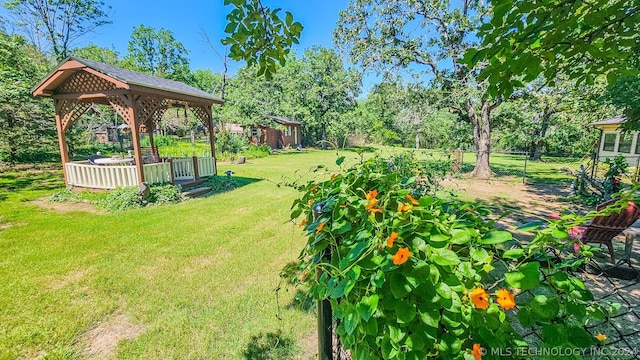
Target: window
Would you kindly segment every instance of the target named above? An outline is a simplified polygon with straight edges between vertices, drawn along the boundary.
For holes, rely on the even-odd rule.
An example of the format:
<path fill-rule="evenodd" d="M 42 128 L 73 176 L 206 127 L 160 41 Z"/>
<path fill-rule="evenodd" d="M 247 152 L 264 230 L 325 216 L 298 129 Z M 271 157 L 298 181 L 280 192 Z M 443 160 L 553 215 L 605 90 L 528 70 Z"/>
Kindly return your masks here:
<path fill-rule="evenodd" d="M 627 133 L 621 133 L 618 148 L 618 152 L 623 153 L 630 153 L 632 144 L 633 136 L 631 133 L 625 132 Z"/>
<path fill-rule="evenodd" d="M 291 126 L 287 126 L 285 132 L 285 136 L 291 136 Z"/>
<path fill-rule="evenodd" d="M 639 132 L 636 136 L 636 141 L 635 154 L 640 154 L 640 134 Z"/>
<path fill-rule="evenodd" d="M 616 134 L 614 133 L 604 134 L 604 140 L 602 150 L 605 151 L 609 151 L 613 152 L 615 147 Z"/>
<path fill-rule="evenodd" d="M 251 136 L 253 137 L 257 137 L 259 136 L 259 132 L 257 128 L 252 128 L 251 131 Z"/>

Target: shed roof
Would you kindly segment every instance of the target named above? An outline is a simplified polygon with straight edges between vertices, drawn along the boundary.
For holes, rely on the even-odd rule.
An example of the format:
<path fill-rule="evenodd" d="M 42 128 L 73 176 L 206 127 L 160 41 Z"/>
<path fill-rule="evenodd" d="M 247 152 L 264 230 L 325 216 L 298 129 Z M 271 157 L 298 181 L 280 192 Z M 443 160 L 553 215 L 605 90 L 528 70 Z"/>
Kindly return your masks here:
<path fill-rule="evenodd" d="M 264 118 L 270 119 L 276 122 L 277 123 L 284 125 L 297 125 L 302 124 L 301 122 L 291 119 L 285 117 L 281 117 L 269 115 L 265 115 Z"/>
<path fill-rule="evenodd" d="M 211 94 L 181 82 L 162 78 L 130 70 L 124 69 L 107 64 L 74 57 L 70 57 L 66 59 L 37 86 L 33 90 L 34 95 L 39 96 L 50 96 L 55 94 L 55 90 L 63 83 L 78 71 L 88 68 L 94 71 L 104 75 L 118 82 L 126 88 L 128 88 L 132 85 L 142 89 L 153 90 L 162 90 L 171 93 L 185 95 L 192 97 L 209 100 L 207 102 L 223 103 L 223 100 Z"/>
<path fill-rule="evenodd" d="M 601 121 L 595 122 L 588 124 L 591 126 L 612 125 L 616 124 L 620 124 L 626 121 L 625 117 L 621 115 L 619 115 Z"/>

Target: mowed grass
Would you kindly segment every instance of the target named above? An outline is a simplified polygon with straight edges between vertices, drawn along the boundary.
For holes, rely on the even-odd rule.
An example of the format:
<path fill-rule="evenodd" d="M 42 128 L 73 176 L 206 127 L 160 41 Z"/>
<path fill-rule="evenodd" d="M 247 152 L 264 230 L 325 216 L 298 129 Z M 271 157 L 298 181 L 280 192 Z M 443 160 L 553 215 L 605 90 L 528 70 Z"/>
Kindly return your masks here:
<path fill-rule="evenodd" d="M 323 178 L 336 167 L 336 151 L 289 152 L 249 161 L 245 164 L 219 164 L 219 172 L 234 170 L 234 176 L 257 180 L 230 192 L 177 204 L 116 213 L 48 210 L 31 201 L 49 194 L 63 186 L 60 170 L 0 173 L 0 359 L 30 358 L 79 359 L 89 356 L 106 337 L 116 347 L 98 346 L 98 350 L 118 359 L 147 358 L 202 359 L 240 359 L 255 356 L 256 339 L 281 338 L 280 344 L 297 343 L 291 351 L 299 353 L 316 326 L 314 313 L 302 310 L 293 300 L 294 289 L 284 287 L 279 293 L 279 307 L 276 298 L 280 269 L 296 258 L 305 243 L 304 234 L 289 221 L 289 207 L 299 193 L 281 183 Z M 345 166 L 358 162 L 361 156 L 345 150 Z M 319 164 L 328 165 L 327 169 L 316 172 L 308 170 Z M 401 150 L 385 148 L 380 152 L 384 156 Z"/>
<path fill-rule="evenodd" d="M 132 339 L 120 341 L 112 353 L 115 358 L 239 359 L 244 357 L 252 338 L 282 331 L 282 338 L 298 342 L 311 334 L 315 326 L 314 313 L 302 310 L 293 303 L 293 288 L 279 291 L 280 310 L 275 299 L 281 267 L 297 257 L 305 242 L 303 233 L 289 221 L 289 208 L 298 191 L 276 184 L 303 175 L 309 179 L 322 173 L 309 174 L 308 169 L 317 164 L 331 164 L 336 159 L 335 152 L 311 151 L 273 156 L 239 165 L 220 165 L 220 173 L 230 169 L 238 176 L 260 180 L 227 193 L 168 206 L 153 207 L 119 213 L 62 212 L 47 210 L 29 201 L 52 193 L 51 187 L 40 188 L 17 172 L 0 175 L 4 200 L 0 202 L 0 359 L 33 358 L 46 354 L 49 359 L 83 358 L 92 346 L 94 329 L 112 325 L 113 319 L 127 319 L 126 324 L 115 324 L 139 334 Z M 22 190 L 9 186 L 15 182 L 30 185 Z M 59 171 L 53 175 L 61 186 Z"/>

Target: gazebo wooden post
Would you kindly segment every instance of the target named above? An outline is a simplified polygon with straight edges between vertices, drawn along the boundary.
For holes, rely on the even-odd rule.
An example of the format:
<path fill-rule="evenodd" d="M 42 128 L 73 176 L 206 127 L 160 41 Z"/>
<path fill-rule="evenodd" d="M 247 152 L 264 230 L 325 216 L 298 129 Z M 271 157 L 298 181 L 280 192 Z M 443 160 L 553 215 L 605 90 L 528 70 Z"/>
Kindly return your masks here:
<path fill-rule="evenodd" d="M 59 144 L 62 165 L 65 182 L 66 185 L 70 185 L 68 182 L 68 177 L 66 167 L 66 163 L 69 163 L 68 148 L 65 131 L 62 123 L 62 119 L 59 108 L 58 104 L 59 100 L 55 100 L 56 115 L 55 116 L 57 132 Z"/>
<path fill-rule="evenodd" d="M 128 108 L 130 123 L 128 124 L 131 128 L 132 140 L 134 148 L 134 156 L 136 165 L 136 169 L 138 178 L 138 184 L 144 183 L 143 159 L 140 144 L 139 124 L 137 112 L 135 108 L 134 94 L 129 94 Z"/>
<path fill-rule="evenodd" d="M 204 109 L 208 117 L 208 118 L 205 122 L 205 126 L 207 127 L 209 135 L 211 154 L 214 160 L 214 164 L 218 161 L 216 160 L 215 141 L 215 135 L 213 129 L 213 122 L 212 111 L 210 106 L 203 106 Z M 218 165 L 214 166 L 214 175 L 217 176 L 217 166 Z"/>

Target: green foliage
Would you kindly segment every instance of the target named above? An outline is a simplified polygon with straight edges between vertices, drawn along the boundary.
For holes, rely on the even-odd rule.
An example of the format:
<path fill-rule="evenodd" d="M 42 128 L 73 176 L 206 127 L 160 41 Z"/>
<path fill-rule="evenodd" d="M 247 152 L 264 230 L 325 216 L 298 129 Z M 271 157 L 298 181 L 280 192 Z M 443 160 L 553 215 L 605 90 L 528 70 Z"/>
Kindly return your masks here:
<path fill-rule="evenodd" d="M 236 189 L 239 185 L 237 183 L 232 177 L 228 176 L 211 176 L 208 181 L 207 186 L 211 188 L 211 193 L 214 194 L 222 193 Z"/>
<path fill-rule="evenodd" d="M 253 145 L 246 147 L 242 152 L 243 155 L 250 159 L 260 158 L 268 156 L 272 153 L 272 150 L 270 146 L 266 145 Z"/>
<path fill-rule="evenodd" d="M 55 192 L 47 198 L 47 201 L 52 202 L 75 202 L 79 200 L 80 198 L 79 196 L 68 188 L 64 188 L 59 190 Z"/>
<path fill-rule="evenodd" d="M 149 203 L 158 205 L 179 203 L 183 200 L 182 193 L 180 188 L 171 184 L 164 184 L 166 185 L 151 186 L 150 189 Z"/>
<path fill-rule="evenodd" d="M 16 24 L 38 48 L 42 52 L 52 51 L 57 61 L 61 61 L 67 57 L 73 43 L 97 28 L 112 23 L 108 18 L 111 7 L 105 5 L 104 1 L 94 0 L 13 0 L 2 3 L 16 18 Z"/>
<path fill-rule="evenodd" d="M 224 129 L 216 134 L 216 144 L 216 150 L 221 153 L 230 154 L 238 154 L 244 149 L 249 146 L 249 141 L 248 137 L 243 134 L 234 134 Z"/>
<path fill-rule="evenodd" d="M 98 46 L 93 44 L 90 44 L 85 47 L 72 50 L 72 56 L 93 61 L 109 64 L 115 66 L 119 66 L 118 53 L 114 48 L 106 48 Z"/>
<path fill-rule="evenodd" d="M 98 201 L 99 206 L 111 212 L 118 212 L 142 207 L 155 204 L 157 205 L 177 203 L 183 200 L 180 188 L 170 184 L 150 186 L 150 194 L 148 199 L 144 200 L 139 197 L 137 187 L 132 187 L 118 188 L 114 190 L 110 190 L 106 196 Z"/>
<path fill-rule="evenodd" d="M 52 124 L 54 119 L 51 103 L 34 99 L 31 93 L 31 89 L 47 71 L 47 64 L 42 55 L 21 36 L 17 35 L 9 36 L 0 30 L 0 158 L 10 163 L 14 163 L 27 159 L 31 160 L 46 152 L 55 150 L 55 128 Z"/>
<path fill-rule="evenodd" d="M 190 77 L 189 61 L 188 56 L 189 51 L 184 47 L 182 43 L 175 39 L 172 31 L 162 28 L 157 30 L 152 27 L 141 25 L 133 30 L 128 46 L 128 54 L 123 58 L 121 66 L 132 70 L 150 74 L 158 77 L 181 81 L 188 81 Z"/>
<path fill-rule="evenodd" d="M 276 72 L 277 64 L 284 65 L 292 45 L 298 43 L 303 27 L 299 22 L 294 22 L 291 12 L 286 12 L 284 19 L 280 18 L 280 8 L 273 9 L 263 5 L 261 0 L 225 0 L 224 5 L 231 5 L 235 7 L 226 17 L 228 23 L 225 29 L 225 33 L 230 34 L 221 42 L 225 45 L 231 45 L 229 55 L 234 60 L 245 60 L 248 66 L 259 65 L 258 76 L 264 75 L 266 79 L 271 79 Z"/>
<path fill-rule="evenodd" d="M 170 147 L 178 145 L 179 141 L 176 137 L 172 136 L 158 135 L 154 135 L 153 139 L 155 147 Z M 140 141 L 140 145 L 144 147 L 150 146 L 150 142 L 149 137 L 145 136 Z"/>
<path fill-rule="evenodd" d="M 508 96 L 516 89 L 540 77 L 552 87 L 558 74 L 567 76 L 579 83 L 593 84 L 598 76 L 605 74 L 610 85 L 619 78 L 637 72 L 637 35 L 640 31 L 640 5 L 635 0 L 603 0 L 589 1 L 571 0 L 559 2 L 554 0 L 498 0 L 492 2 L 492 17 L 481 29 L 480 36 L 484 38 L 481 48 L 469 49 L 464 59 L 470 65 L 487 64 L 478 80 L 488 80 L 490 93 Z"/>
<path fill-rule="evenodd" d="M 138 195 L 138 187 L 125 187 L 123 188 L 118 188 L 110 191 L 106 197 L 99 202 L 99 206 L 109 211 L 115 212 L 128 210 L 142 207 L 145 205 Z"/>
<path fill-rule="evenodd" d="M 566 270 L 584 264 L 592 253 L 584 246 L 579 259 L 570 254 L 562 255 L 563 260 L 555 266 L 549 254 L 550 248 L 560 252 L 567 243 L 567 229 L 593 218 L 594 214 L 582 218 L 571 216 L 551 223 L 539 231 L 530 246 L 514 244 L 510 233 L 496 228 L 487 209 L 466 203 L 440 199 L 419 190 L 417 178 L 437 179 L 441 176 L 410 157 L 403 155 L 388 159 L 374 158 L 340 172 L 323 181 L 313 181 L 299 187 L 303 195 L 293 203 L 291 219 L 303 218 L 301 225 L 309 239 L 300 257 L 302 274 L 320 272 L 319 276 L 301 276 L 299 280 L 308 285 L 310 294 L 316 298 L 330 300 L 334 317 L 340 320 L 337 331 L 340 340 L 356 359 L 423 359 L 429 357 L 458 359 L 470 358 L 476 346 L 492 349 L 527 347 L 526 343 L 512 325 L 512 320 L 524 327 L 541 326 L 543 345 L 585 349 L 597 342 L 579 326 L 589 316 L 605 316 L 605 310 L 593 302 L 593 295 L 578 278 L 568 275 Z M 515 299 L 512 294 L 529 290 L 534 296 Z M 500 256 L 507 272 L 495 264 Z M 489 281 L 489 274 L 503 281 Z M 558 337 L 566 333 L 577 334 L 571 337 Z M 345 158 L 339 158 L 335 163 L 340 166 Z"/>

